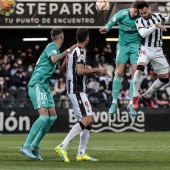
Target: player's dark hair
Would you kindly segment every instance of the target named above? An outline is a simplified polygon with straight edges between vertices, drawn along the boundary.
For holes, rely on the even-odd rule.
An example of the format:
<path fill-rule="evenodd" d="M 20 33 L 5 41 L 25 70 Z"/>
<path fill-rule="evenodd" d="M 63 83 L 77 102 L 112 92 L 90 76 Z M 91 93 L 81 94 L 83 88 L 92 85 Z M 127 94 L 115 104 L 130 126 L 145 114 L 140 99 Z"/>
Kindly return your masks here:
<path fill-rule="evenodd" d="M 130 6 L 133 8 L 138 9 L 138 4 L 140 4 L 142 0 L 137 0 Z"/>
<path fill-rule="evenodd" d="M 86 38 L 89 36 L 89 32 L 88 29 L 84 28 L 81 28 L 77 30 L 76 34 L 76 38 L 79 43 L 81 43 L 85 42 Z"/>
<path fill-rule="evenodd" d="M 62 29 L 57 28 L 53 28 L 55 29 L 52 29 L 50 33 L 52 40 L 56 40 L 58 37 L 57 36 L 62 33 L 63 33 Z"/>
<path fill-rule="evenodd" d="M 148 2 L 144 1 L 138 1 L 137 5 L 137 9 L 142 9 L 146 7 L 147 8 L 149 8 L 149 6 Z"/>

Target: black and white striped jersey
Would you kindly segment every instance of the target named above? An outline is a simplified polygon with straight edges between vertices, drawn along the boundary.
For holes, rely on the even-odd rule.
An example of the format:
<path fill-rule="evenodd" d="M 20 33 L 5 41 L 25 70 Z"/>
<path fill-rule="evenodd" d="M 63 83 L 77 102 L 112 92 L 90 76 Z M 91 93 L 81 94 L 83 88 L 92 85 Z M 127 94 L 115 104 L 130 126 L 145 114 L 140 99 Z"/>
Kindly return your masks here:
<path fill-rule="evenodd" d="M 140 43 L 144 46 L 151 47 L 161 47 L 162 45 L 162 31 L 161 29 L 156 27 L 155 24 L 161 23 L 160 24 L 168 23 L 169 21 L 169 17 L 163 17 L 162 14 L 158 13 L 152 13 L 151 17 L 147 20 L 146 20 L 142 17 L 138 18 L 136 21 L 136 23 L 137 29 L 142 38 L 142 42 Z"/>
<path fill-rule="evenodd" d="M 76 93 L 85 92 L 86 90 L 86 75 L 78 75 L 77 72 L 77 64 L 83 64 L 85 69 L 86 65 L 86 52 L 83 48 L 79 47 L 76 47 L 72 52 L 67 55 L 67 62 L 66 77 L 67 93 Z"/>

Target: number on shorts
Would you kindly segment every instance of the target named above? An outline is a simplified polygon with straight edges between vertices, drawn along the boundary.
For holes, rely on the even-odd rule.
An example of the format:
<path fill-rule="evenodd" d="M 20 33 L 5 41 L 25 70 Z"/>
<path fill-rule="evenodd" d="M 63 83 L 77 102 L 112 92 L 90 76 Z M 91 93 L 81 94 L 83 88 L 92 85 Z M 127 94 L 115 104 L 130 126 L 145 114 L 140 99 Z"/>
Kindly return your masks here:
<path fill-rule="evenodd" d="M 46 100 L 47 98 L 47 97 L 46 93 L 40 93 L 41 99 L 42 100 Z"/>

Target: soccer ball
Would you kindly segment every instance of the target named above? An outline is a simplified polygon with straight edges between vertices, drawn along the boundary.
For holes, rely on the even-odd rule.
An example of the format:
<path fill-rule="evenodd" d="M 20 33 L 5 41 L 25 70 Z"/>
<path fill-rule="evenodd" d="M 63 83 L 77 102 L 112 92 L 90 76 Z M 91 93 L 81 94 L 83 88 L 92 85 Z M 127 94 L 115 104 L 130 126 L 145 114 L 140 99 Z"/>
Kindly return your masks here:
<path fill-rule="evenodd" d="M 108 0 L 97 0 L 96 4 L 95 5 L 97 11 L 102 13 L 108 11 L 110 8 L 110 4 Z"/>

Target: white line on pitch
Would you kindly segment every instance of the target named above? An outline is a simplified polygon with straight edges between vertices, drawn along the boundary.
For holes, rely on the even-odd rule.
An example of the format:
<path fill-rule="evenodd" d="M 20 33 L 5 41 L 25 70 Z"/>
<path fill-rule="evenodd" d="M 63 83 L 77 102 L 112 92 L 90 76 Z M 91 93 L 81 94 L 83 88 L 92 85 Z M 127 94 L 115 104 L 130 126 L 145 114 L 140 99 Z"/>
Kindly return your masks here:
<path fill-rule="evenodd" d="M 105 148 L 107 149 L 103 148 L 86 148 L 90 150 L 106 151 L 112 151 L 110 150 L 115 151 L 122 151 L 127 152 L 125 151 L 134 152 L 170 152 L 170 150 L 153 150 L 141 149 L 137 149 L 123 148 L 118 149 L 120 148 L 107 148 L 109 149 Z M 47 150 L 52 150 L 55 148 L 43 147 L 41 148 L 46 150 L 49 149 Z M 73 147 L 68 148 L 71 149 L 77 150 L 77 148 Z M 21 147 L 8 147 L 10 148 L 14 148 L 18 149 Z M 167 146 L 162 146 L 159 148 L 164 147 L 169 147 Z"/>

